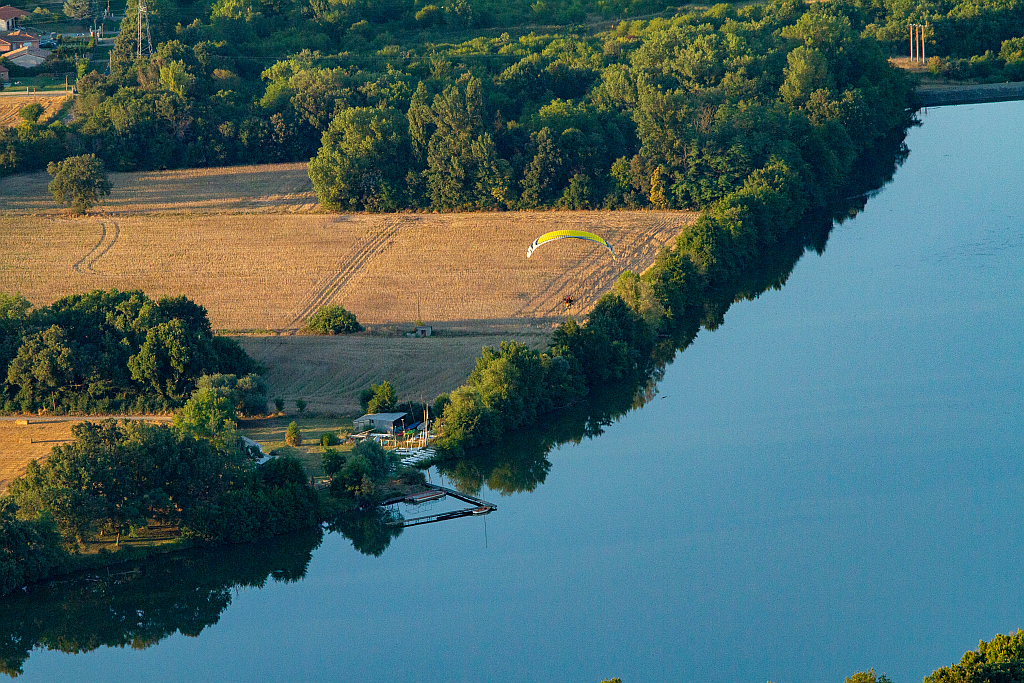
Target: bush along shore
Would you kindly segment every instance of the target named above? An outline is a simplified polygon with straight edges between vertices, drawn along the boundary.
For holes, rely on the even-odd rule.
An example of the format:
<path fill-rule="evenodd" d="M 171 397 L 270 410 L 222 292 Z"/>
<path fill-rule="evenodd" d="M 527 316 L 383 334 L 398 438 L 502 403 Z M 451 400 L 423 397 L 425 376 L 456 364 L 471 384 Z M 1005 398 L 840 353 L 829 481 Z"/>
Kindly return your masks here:
<path fill-rule="evenodd" d="M 8 380 L 0 388 L 5 408 L 53 413 L 176 410 L 172 425 L 129 420 L 79 423 L 72 428 L 73 442 L 56 446 L 44 463 L 33 462 L 0 498 L 0 595 L 51 576 L 135 559 L 176 548 L 249 542 L 318 525 L 342 512 L 370 511 L 394 488 L 422 483 L 423 474 L 402 467 L 376 444 L 364 444 L 345 455 L 331 450 L 324 462 L 333 481 L 327 491 L 315 490 L 299 460 L 279 457 L 258 465 L 259 450 L 246 446 L 234 431 L 238 415 L 265 414 L 268 393 L 257 366 L 235 342 L 212 336 L 205 309 L 182 297 L 154 302 L 142 293 L 110 291 L 68 297 L 36 311 L 20 296 L 0 296 L 0 366 Z M 379 554 L 397 532 L 372 513 L 368 519 L 339 523 L 339 529 L 349 529 L 354 543 Z"/>
<path fill-rule="evenodd" d="M 383 450 L 376 442 L 366 441 L 345 454 L 329 448 L 323 460 L 331 482 L 326 490 L 315 490 L 299 460 L 281 456 L 260 464 L 234 433 L 233 408 L 226 391 L 200 387 L 177 416 L 173 425 L 156 425 L 130 420 L 80 423 L 73 428 L 74 442 L 55 447 L 45 463 L 31 462 L 26 475 L 13 481 L 0 502 L 0 595 L 52 576 L 133 560 L 169 550 L 251 542 L 324 524 L 348 536 L 359 551 L 379 556 L 402 527 L 376 506 L 386 498 L 424 484 L 424 475 L 417 470 L 401 466 L 394 455 Z"/>

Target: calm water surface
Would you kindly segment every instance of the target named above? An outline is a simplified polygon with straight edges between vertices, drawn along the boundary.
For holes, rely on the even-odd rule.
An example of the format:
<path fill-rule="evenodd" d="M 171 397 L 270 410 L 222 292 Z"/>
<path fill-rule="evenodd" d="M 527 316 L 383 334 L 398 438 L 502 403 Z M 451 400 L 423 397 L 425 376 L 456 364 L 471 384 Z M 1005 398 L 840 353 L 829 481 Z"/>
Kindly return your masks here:
<path fill-rule="evenodd" d="M 314 555 L 304 581 L 237 590 L 219 621 L 192 638 L 178 634 L 142 650 L 101 647 L 81 656 L 37 650 L 25 664 L 24 681 L 127 681 L 148 680 L 593 681 L 618 675 L 627 683 L 654 681 L 838 682 L 869 666 L 900 683 L 916 681 L 994 634 L 1024 626 L 1024 168 L 1024 102 L 931 109 L 908 138 L 910 158 L 860 216 L 834 229 L 824 256 L 806 255 L 782 289 L 731 307 L 720 330 L 705 333 L 668 368 L 656 399 L 607 428 L 603 437 L 551 451 L 547 480 L 533 492 L 504 496 L 485 488 L 480 495 L 499 504 L 497 514 L 408 529 L 378 558 L 361 555 L 339 534 L 329 534 Z"/>

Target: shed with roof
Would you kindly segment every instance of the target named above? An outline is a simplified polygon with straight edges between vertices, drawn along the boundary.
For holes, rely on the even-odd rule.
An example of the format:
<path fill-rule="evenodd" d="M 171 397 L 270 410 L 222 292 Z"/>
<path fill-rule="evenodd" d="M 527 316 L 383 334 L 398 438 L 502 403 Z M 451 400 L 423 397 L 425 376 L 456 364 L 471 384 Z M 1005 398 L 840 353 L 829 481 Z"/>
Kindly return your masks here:
<path fill-rule="evenodd" d="M 391 433 L 402 430 L 406 421 L 408 420 L 408 414 L 404 412 L 394 412 L 390 413 L 383 413 L 367 414 L 353 420 L 353 425 L 356 432 L 370 430 Z"/>

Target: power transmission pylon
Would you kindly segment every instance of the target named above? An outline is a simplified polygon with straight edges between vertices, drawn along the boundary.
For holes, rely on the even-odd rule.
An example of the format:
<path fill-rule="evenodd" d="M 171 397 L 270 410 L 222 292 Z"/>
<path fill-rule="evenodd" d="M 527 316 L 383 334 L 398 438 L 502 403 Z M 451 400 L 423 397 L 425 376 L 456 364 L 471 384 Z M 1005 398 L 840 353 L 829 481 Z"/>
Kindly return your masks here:
<path fill-rule="evenodd" d="M 151 36 L 148 16 L 148 12 L 145 0 L 138 0 L 138 51 L 137 53 L 139 57 L 152 55 L 152 50 Z M 145 33 L 145 42 L 143 42 L 143 36 Z"/>

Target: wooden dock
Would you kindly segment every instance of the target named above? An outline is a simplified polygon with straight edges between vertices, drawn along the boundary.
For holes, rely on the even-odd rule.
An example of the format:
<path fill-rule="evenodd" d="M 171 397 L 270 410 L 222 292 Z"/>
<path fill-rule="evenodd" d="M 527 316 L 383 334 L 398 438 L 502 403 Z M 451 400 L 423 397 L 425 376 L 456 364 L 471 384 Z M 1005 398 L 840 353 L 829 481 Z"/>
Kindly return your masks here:
<path fill-rule="evenodd" d="M 471 506 L 463 509 L 399 520 L 397 520 L 392 524 L 407 527 L 444 521 L 461 517 L 486 515 L 496 510 L 496 505 L 475 497 L 448 488 L 435 485 L 427 484 L 427 491 L 417 493 L 386 501 L 381 505 L 385 506 L 402 502 L 418 504 L 427 500 L 437 500 L 446 496 L 450 496 Z"/>

